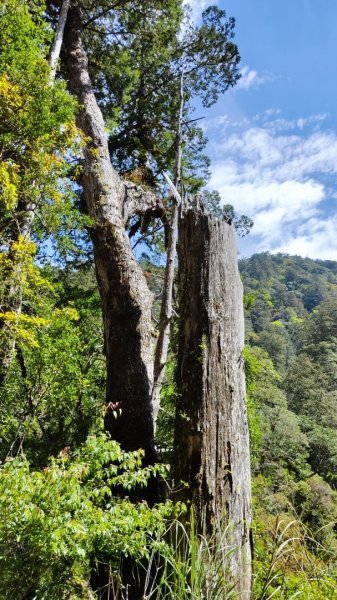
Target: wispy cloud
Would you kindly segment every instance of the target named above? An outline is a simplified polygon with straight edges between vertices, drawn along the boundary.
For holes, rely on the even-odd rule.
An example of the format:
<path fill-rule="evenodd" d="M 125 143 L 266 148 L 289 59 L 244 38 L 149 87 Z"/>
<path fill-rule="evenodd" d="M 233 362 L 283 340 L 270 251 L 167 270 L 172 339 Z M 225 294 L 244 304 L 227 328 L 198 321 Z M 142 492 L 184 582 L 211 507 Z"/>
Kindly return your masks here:
<path fill-rule="evenodd" d="M 236 86 L 236 90 L 237 89 L 247 90 L 261 85 L 270 80 L 270 76 L 264 75 L 259 75 L 256 70 L 252 69 L 248 66 L 244 66 L 240 71 L 241 77 Z"/>
<path fill-rule="evenodd" d="M 326 113 L 318 113 L 320 114 L 311 115 L 308 117 L 300 117 L 296 119 L 289 119 L 279 118 L 270 120 L 268 115 L 265 116 L 264 121 L 264 126 L 270 130 L 275 132 L 279 131 L 294 130 L 294 129 L 303 130 L 310 126 L 318 126 L 330 116 Z"/>
<path fill-rule="evenodd" d="M 212 145 L 213 161 L 211 186 L 220 192 L 224 203 L 232 203 L 239 212 L 247 214 L 254 219 L 255 225 L 251 235 L 255 245 L 255 251 L 266 250 L 281 251 L 322 258 L 337 258 L 337 215 L 331 219 L 331 206 L 337 203 L 332 190 L 337 174 L 337 136 L 334 132 L 322 131 L 316 127 L 326 119 L 326 115 L 313 115 L 292 120 L 282 119 L 279 112 L 270 111 L 256 124 L 256 118 L 246 127 L 233 127 L 223 118 L 219 128 L 221 132 L 217 142 Z M 330 212 L 325 211 L 330 202 Z"/>

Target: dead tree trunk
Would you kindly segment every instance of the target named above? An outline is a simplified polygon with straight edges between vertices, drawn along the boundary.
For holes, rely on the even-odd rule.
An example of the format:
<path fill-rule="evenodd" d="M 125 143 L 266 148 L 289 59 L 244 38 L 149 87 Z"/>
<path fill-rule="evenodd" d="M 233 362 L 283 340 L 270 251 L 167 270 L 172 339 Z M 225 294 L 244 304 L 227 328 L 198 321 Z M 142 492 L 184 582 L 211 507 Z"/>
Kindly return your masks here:
<path fill-rule="evenodd" d="M 176 481 L 185 481 L 189 486 L 181 493 L 185 498 L 193 501 L 198 517 L 205 519 L 208 533 L 212 531 L 212 523 L 215 519 L 224 518 L 230 533 L 229 542 L 234 549 L 230 565 L 233 581 L 237 582 L 241 600 L 249 599 L 251 572 L 251 491 L 247 413 L 245 401 L 245 382 L 242 352 L 244 341 L 244 326 L 242 286 L 238 270 L 235 237 L 233 228 L 223 221 L 211 218 L 198 205 L 187 211 L 182 219 L 179 243 L 180 335 L 177 374 L 179 396 L 176 423 L 175 441 L 176 459 Z"/>
<path fill-rule="evenodd" d="M 153 415 L 151 399 L 153 380 L 153 337 L 151 327 L 152 294 L 149 290 L 141 269 L 134 258 L 125 226 L 129 216 L 153 205 L 155 201 L 154 195 L 134 185 L 122 182 L 111 164 L 103 118 L 93 91 L 89 74 L 87 57 L 81 41 L 81 15 L 80 8 L 70 8 L 65 34 L 66 57 L 70 91 L 77 97 L 80 106 L 76 122 L 89 140 L 84 152 L 83 188 L 88 211 L 94 222 L 91 232 L 93 242 L 96 272 L 102 304 L 105 348 L 107 367 L 106 408 L 106 427 L 126 450 L 144 448 L 146 456 L 146 463 L 154 461 Z M 117 418 L 113 417 L 116 409 L 121 415 Z"/>

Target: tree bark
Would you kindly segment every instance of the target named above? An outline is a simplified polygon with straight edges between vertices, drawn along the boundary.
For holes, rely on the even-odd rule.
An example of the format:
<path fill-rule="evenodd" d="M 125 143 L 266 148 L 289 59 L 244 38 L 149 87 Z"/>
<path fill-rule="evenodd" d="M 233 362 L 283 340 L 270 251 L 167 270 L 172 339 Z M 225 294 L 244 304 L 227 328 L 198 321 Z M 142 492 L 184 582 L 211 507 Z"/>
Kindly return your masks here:
<path fill-rule="evenodd" d="M 125 449 L 130 450 L 141 448 L 145 450 L 145 463 L 154 462 L 153 415 L 151 397 L 153 381 L 153 337 L 151 325 L 152 294 L 149 290 L 141 269 L 134 258 L 125 226 L 126 221 L 133 213 L 154 205 L 155 197 L 151 192 L 144 192 L 136 185 L 123 183 L 111 165 L 107 137 L 101 112 L 96 101 L 89 74 L 87 57 L 81 41 L 81 14 L 79 8 L 70 8 L 65 34 L 66 58 L 70 90 L 77 98 L 80 106 L 76 122 L 89 140 L 84 151 L 83 187 L 88 211 L 94 222 L 91 232 L 93 242 L 96 272 L 102 304 L 105 348 L 107 367 L 106 406 L 106 427 Z M 117 406 L 118 418 L 113 417 Z"/>
<path fill-rule="evenodd" d="M 248 600 L 251 580 L 251 491 L 247 413 L 245 401 L 245 382 L 242 352 L 244 344 L 244 325 L 242 285 L 238 271 L 236 246 L 233 228 L 223 221 L 212 219 L 199 205 L 189 209 L 182 218 L 179 243 L 180 331 L 177 373 L 178 397 L 175 438 L 175 479 L 189 484 L 181 493 L 183 498 L 192 500 L 200 522 L 206 523 L 207 533 L 211 533 L 214 522 L 224 518 L 228 526 L 230 545 L 235 549 L 230 558 L 231 577 L 237 583 L 240 600 Z"/>

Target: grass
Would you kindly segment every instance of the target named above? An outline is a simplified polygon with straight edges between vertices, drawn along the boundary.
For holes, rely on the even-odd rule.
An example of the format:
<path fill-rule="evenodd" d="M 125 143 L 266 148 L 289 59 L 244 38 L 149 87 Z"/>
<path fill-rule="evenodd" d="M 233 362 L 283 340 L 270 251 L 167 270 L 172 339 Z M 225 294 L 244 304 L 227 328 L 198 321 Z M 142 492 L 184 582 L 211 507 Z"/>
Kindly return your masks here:
<path fill-rule="evenodd" d="M 235 584 L 230 583 L 230 558 L 234 551 L 233 547 L 229 546 L 227 539 L 227 527 L 223 531 L 219 524 L 211 537 L 198 533 L 193 512 L 191 513 L 189 522 L 184 524 L 179 521 L 172 522 L 163 539 L 157 540 L 152 551 L 146 574 L 144 600 L 233 600 L 238 598 Z"/>

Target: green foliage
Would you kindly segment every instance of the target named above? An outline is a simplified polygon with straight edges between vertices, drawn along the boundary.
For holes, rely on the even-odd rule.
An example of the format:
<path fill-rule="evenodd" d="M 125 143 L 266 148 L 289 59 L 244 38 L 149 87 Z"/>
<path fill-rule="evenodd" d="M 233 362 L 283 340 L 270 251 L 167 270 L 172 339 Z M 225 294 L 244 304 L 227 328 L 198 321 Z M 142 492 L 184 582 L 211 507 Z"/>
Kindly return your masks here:
<path fill-rule="evenodd" d="M 285 514 L 274 518 L 259 508 L 255 517 L 254 535 L 255 543 L 255 573 L 252 598 L 256 600 L 268 600 L 272 598 L 279 600 L 290 600 L 297 597 L 306 599 L 335 600 L 337 591 L 335 576 L 325 568 L 324 562 L 316 556 L 312 547 L 319 548 L 320 544 L 314 540 L 308 531 L 299 520 Z"/>
<path fill-rule="evenodd" d="M 262 434 L 260 420 L 258 413 L 257 405 L 254 399 L 254 393 L 257 389 L 256 380 L 257 376 L 261 369 L 261 365 L 257 358 L 248 346 L 246 346 L 243 351 L 243 355 L 245 363 L 246 389 L 247 395 L 248 416 L 250 440 L 250 447 L 251 467 L 254 473 L 259 469 L 259 454 L 262 443 Z"/>
<path fill-rule="evenodd" d="M 104 402 L 104 359 L 102 353 L 102 327 L 100 311 L 100 303 L 93 272 L 86 269 L 81 271 L 68 271 L 67 275 L 56 269 L 46 268 L 39 274 L 44 276 L 46 291 L 38 297 L 33 290 L 28 310 L 32 315 L 39 314 L 28 322 L 19 319 L 20 327 L 16 334 L 16 350 L 4 384 L 0 387 L 0 395 L 2 410 L 0 420 L 0 458 L 16 454 L 19 449 L 23 449 L 33 464 L 44 464 L 50 455 L 58 452 L 61 448 L 82 442 L 96 419 L 101 413 L 101 408 Z"/>
<path fill-rule="evenodd" d="M 248 364 L 248 382 L 249 398 L 253 402 L 255 418 L 258 417 L 258 428 L 253 429 L 255 446 L 253 444 L 253 457 L 256 463 L 256 472 L 262 472 L 265 476 L 270 478 L 276 486 L 286 482 L 288 469 L 299 474 L 307 472 L 306 462 L 308 442 L 306 436 L 301 432 L 297 416 L 288 410 L 286 398 L 279 386 L 281 379 L 274 367 L 267 353 L 258 347 L 252 347 L 244 353 L 250 357 Z M 256 438 L 261 441 L 256 444 Z M 254 377 L 252 386 L 250 381 Z"/>
<path fill-rule="evenodd" d="M 337 466 L 336 421 L 337 398 L 336 393 L 336 317 L 337 264 L 331 261 L 315 261 L 290 256 L 262 254 L 243 260 L 240 264 L 247 296 L 255 300 L 246 304 L 247 337 L 250 344 L 245 351 L 252 443 L 252 463 L 254 478 L 256 573 L 254 599 L 304 597 L 309 599 L 337 597 L 335 582 L 336 572 L 336 470 Z"/>
<path fill-rule="evenodd" d="M 103 19 L 96 18 L 94 23 L 89 21 L 95 17 L 89 10 L 86 41 L 91 61 L 92 71 L 98 97 L 103 99 L 102 108 L 110 129 L 110 147 L 115 167 L 127 175 L 141 167 L 143 183 L 154 185 L 160 181 L 159 171 L 164 170 L 174 173 L 177 144 L 177 132 L 180 101 L 180 78 L 184 74 L 183 154 L 182 166 L 185 191 L 194 192 L 207 181 L 209 160 L 203 153 L 206 141 L 197 120 L 192 117 L 192 97 L 199 96 L 204 106 L 211 106 L 222 93 L 235 84 L 239 77 L 238 64 L 240 59 L 237 47 L 233 42 L 235 20 L 226 18 L 225 12 L 213 6 L 204 11 L 200 27 L 193 26 L 187 14 L 183 14 L 181 0 L 146 2 L 146 7 L 133 2 L 127 2 L 128 9 L 115 7 L 113 11 L 105 11 Z M 115 31 L 114 43 L 106 43 L 106 36 Z"/>
<path fill-rule="evenodd" d="M 211 215 L 213 215 L 218 218 L 223 218 L 227 221 L 234 224 L 235 229 L 240 237 L 244 237 L 249 233 L 253 226 L 253 222 L 252 219 L 245 215 L 237 216 L 233 206 L 228 204 L 224 205 L 221 204 L 221 198 L 219 193 L 215 191 L 204 190 L 202 196 L 203 200 L 206 204 L 206 206 Z"/>
<path fill-rule="evenodd" d="M 38 600 L 68 598 L 74 599 L 94 598 L 89 581 L 92 567 L 102 562 L 110 562 L 110 569 L 117 575 L 122 557 L 129 556 L 139 559 L 149 555 L 151 546 L 151 534 L 162 535 L 166 528 L 167 518 L 177 513 L 169 503 L 150 509 L 145 503 L 133 504 L 125 497 L 117 497 L 117 489 L 129 490 L 136 485 L 145 485 L 151 475 L 165 472 L 163 467 L 142 469 L 142 452 L 123 453 L 117 443 L 108 439 L 103 435 L 88 437 L 87 442 L 72 455 L 68 447 L 42 471 L 33 471 L 24 456 L 6 461 L 0 468 L 0 599 L 8 600 L 33 597 Z"/>
<path fill-rule="evenodd" d="M 63 206 L 69 211 L 71 192 L 67 177 L 72 153 L 79 151 L 79 136 L 74 124 L 75 102 L 66 91 L 64 83 L 57 80 L 52 87 L 49 83 L 49 67 L 45 57 L 48 52 L 52 34 L 43 19 L 43 2 L 30 2 L 29 6 L 24 0 L 5 0 L 0 7 L 0 104 L 1 119 L 0 128 L 0 155 L 1 159 L 0 182 L 3 194 L 0 206 L 1 236 L 11 236 L 17 220 L 22 218 L 28 206 L 32 206 L 47 228 L 60 219 L 59 213 Z"/>
<path fill-rule="evenodd" d="M 163 467 L 142 468 L 142 452 L 126 453 L 102 434 L 94 436 L 104 399 L 104 366 L 100 304 L 91 268 L 80 260 L 88 248 L 83 226 L 91 223 L 74 208 L 80 201 L 74 191 L 82 140 L 75 126 L 76 105 L 61 78 L 51 87 L 47 57 L 59 2 L 4 0 L 0 7 L 0 358 L 7 372 L 0 371 L 0 514 L 0 599 L 72 600 L 96 597 L 90 586 L 91 574 L 107 564 L 118 588 L 120 561 L 126 557 L 150 560 L 145 598 L 233 598 L 236 592 L 228 584 L 228 563 L 233 549 L 220 525 L 211 540 L 197 534 L 192 513 L 188 524 L 167 523 L 182 507 L 165 504 L 150 509 L 145 503 L 131 504 L 126 495 L 164 471 Z M 336 598 L 337 446 L 337 263 L 263 253 L 240 262 L 246 296 L 247 347 L 245 353 L 254 482 L 256 558 L 255 600 L 302 598 Z M 179 0 L 108 2 L 81 1 L 84 18 L 83 37 L 88 50 L 92 80 L 106 120 L 113 163 L 122 172 L 133 170 L 130 178 L 151 188 L 161 185 L 159 173 L 163 168 L 174 174 L 181 74 L 184 80 L 182 169 L 185 192 L 196 192 L 207 182 L 209 162 L 202 152 L 207 141 L 192 114 L 193 99 L 197 96 L 206 108 L 238 80 L 239 52 L 233 41 L 234 21 L 214 5 L 203 12 L 201 26 L 192 26 Z M 177 392 L 174 384 L 175 336 L 173 332 L 158 426 L 158 442 L 163 455 L 172 457 L 172 434 Z M 253 224 L 248 217 L 236 215 L 232 205 L 221 207 L 218 192 L 205 192 L 203 197 L 214 215 L 232 221 L 239 232 L 246 235 Z M 164 244 L 160 237 L 154 266 L 152 238 L 148 242 L 150 255 L 142 257 L 143 271 L 155 296 L 160 297 L 162 270 L 159 256 Z M 61 269 L 42 260 L 44 245 L 50 255 L 57 241 Z M 66 261 L 74 253 L 77 264 Z M 153 578 L 153 566 L 158 566 L 157 577 Z"/>
<path fill-rule="evenodd" d="M 156 433 L 156 443 L 159 450 L 164 459 L 172 461 L 173 453 L 173 439 L 175 418 L 177 398 L 177 391 L 175 378 L 176 370 L 176 361 L 172 356 L 165 368 L 165 378 L 161 392 L 161 400 Z"/>
<path fill-rule="evenodd" d="M 75 165 L 81 145 L 81 138 L 75 126 L 76 103 L 66 90 L 65 83 L 59 80 L 50 86 L 49 67 L 46 59 L 53 34 L 44 19 L 44 3 L 39 1 L 5 0 L 0 6 L 0 110 L 1 114 L 0 133 L 0 342 L 0 381 L 7 377 L 7 368 L 11 363 L 16 342 L 37 347 L 37 333 L 41 327 L 47 327 L 46 315 L 39 312 L 43 302 L 40 298 L 48 294 L 48 286 L 36 265 L 36 254 L 42 241 L 50 247 L 49 235 L 58 235 L 67 227 L 75 228 L 84 222 L 73 208 L 74 193 L 72 189 L 71 172 Z"/>

